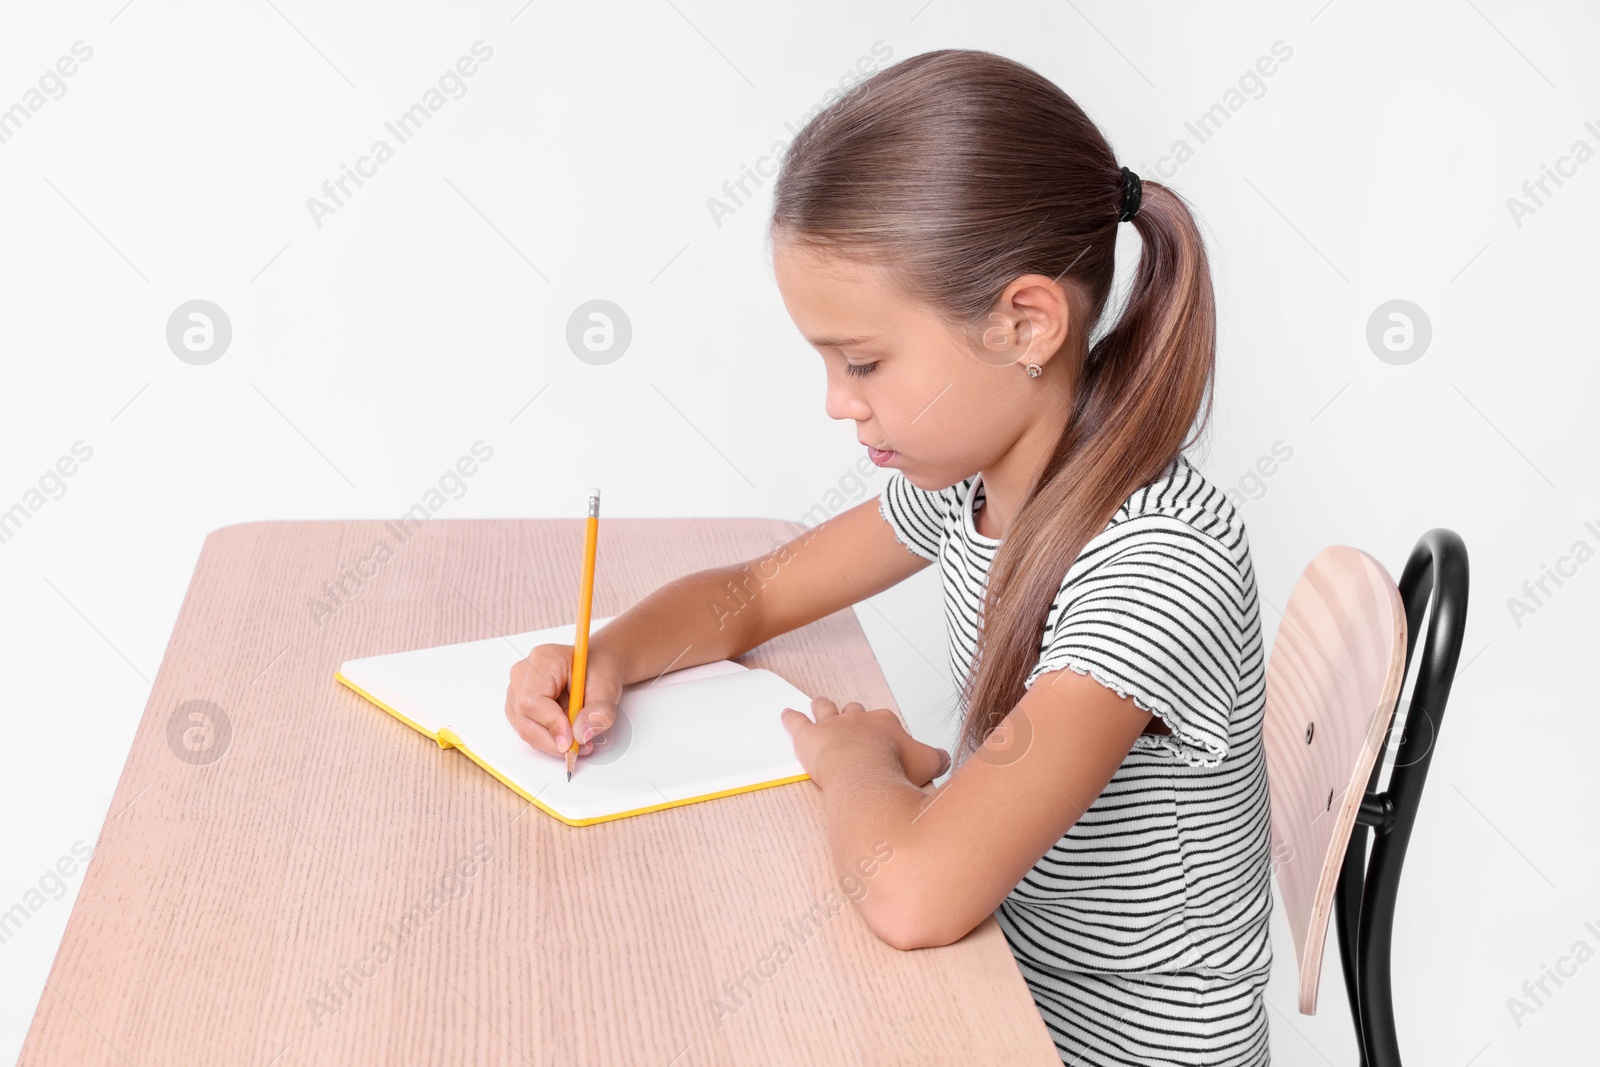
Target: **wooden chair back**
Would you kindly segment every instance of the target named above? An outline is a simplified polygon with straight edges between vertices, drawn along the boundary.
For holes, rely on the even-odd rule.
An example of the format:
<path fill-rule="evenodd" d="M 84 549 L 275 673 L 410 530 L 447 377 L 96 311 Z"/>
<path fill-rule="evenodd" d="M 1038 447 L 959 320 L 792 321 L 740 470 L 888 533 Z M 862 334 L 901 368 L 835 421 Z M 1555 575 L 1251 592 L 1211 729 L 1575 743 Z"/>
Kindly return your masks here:
<path fill-rule="evenodd" d="M 1407 656 L 1407 621 L 1404 603 L 1396 584 L 1381 563 L 1363 551 L 1345 546 L 1331 546 L 1318 553 L 1303 571 L 1289 599 L 1268 660 L 1264 731 L 1268 765 L 1273 865 L 1297 952 L 1301 1013 L 1314 1015 L 1329 917 L 1346 849 L 1404 682 Z"/>

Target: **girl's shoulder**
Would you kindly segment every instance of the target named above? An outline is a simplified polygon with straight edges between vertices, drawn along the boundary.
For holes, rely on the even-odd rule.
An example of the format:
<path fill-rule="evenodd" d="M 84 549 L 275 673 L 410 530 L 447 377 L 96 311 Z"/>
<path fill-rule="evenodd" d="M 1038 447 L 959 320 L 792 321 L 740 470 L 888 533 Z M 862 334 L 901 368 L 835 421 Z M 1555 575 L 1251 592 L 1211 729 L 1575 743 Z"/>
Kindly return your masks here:
<path fill-rule="evenodd" d="M 1163 525 L 1181 524 L 1214 538 L 1229 548 L 1231 553 L 1241 559 L 1249 552 L 1243 515 L 1227 494 L 1216 486 L 1186 455 L 1181 454 L 1155 480 L 1133 491 L 1114 515 L 1102 537 L 1128 531 L 1128 523 L 1140 528 L 1155 523 Z"/>
<path fill-rule="evenodd" d="M 951 522 L 954 521 L 979 475 L 975 474 L 942 489 L 930 490 L 920 488 L 908 480 L 902 471 L 893 468 L 880 494 L 879 513 L 890 526 L 899 541 L 915 554 L 931 560 L 937 559 Z"/>

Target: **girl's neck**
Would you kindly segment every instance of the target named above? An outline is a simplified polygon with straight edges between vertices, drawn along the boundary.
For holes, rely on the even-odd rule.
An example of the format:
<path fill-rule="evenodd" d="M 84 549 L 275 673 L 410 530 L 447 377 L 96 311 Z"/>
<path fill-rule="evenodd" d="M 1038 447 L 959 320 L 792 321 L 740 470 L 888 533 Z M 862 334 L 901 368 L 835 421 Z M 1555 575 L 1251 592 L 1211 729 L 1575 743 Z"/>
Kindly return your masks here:
<path fill-rule="evenodd" d="M 1003 539 L 1003 531 L 997 531 L 989 528 L 990 524 L 996 521 L 997 514 L 993 502 L 993 498 L 988 489 L 988 481 L 987 476 L 982 476 L 985 498 L 984 505 L 974 513 L 973 519 L 974 527 L 979 535 L 997 541 Z"/>
<path fill-rule="evenodd" d="M 973 515 L 978 534 L 998 541 L 1004 537 L 1027 489 L 1047 461 L 1056 444 L 1054 436 L 1039 435 L 1038 441 L 1024 436 L 1000 459 L 980 472 L 985 505 Z M 1055 426 L 1054 433 L 1059 436 L 1059 426 Z"/>

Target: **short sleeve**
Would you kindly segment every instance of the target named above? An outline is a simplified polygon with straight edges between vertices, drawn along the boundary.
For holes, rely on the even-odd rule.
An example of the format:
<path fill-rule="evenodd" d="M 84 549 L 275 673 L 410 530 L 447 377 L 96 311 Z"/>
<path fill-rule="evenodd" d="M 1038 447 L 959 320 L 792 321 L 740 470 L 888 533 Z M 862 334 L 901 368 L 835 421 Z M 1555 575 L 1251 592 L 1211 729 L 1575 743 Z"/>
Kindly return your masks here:
<path fill-rule="evenodd" d="M 1025 683 L 1029 688 L 1040 675 L 1065 667 L 1089 676 L 1163 720 L 1171 735 L 1141 735 L 1135 745 L 1166 752 L 1192 767 L 1216 767 L 1228 753 L 1231 719 L 1241 689 L 1249 605 L 1252 600 L 1248 566 L 1223 541 L 1174 517 L 1151 515 L 1132 519 L 1102 534 L 1105 544 L 1080 557 L 1081 573 L 1070 572 L 1052 609 L 1039 661 Z"/>
<path fill-rule="evenodd" d="M 953 487 L 938 491 L 923 490 L 907 480 L 903 471 L 893 469 L 880 496 L 879 511 L 900 542 L 916 555 L 929 560 L 937 560 L 945 528 L 945 520 L 958 487 Z"/>

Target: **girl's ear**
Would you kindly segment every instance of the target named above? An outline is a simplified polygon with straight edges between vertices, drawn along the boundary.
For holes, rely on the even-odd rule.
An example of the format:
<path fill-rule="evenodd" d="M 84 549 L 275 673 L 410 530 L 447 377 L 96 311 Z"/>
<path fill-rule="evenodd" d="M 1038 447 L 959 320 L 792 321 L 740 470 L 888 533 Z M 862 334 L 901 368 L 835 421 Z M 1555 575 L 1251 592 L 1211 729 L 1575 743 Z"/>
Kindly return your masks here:
<path fill-rule="evenodd" d="M 1000 296 L 996 303 L 1016 326 L 1017 346 L 1014 362 L 1045 364 L 1062 346 L 1069 335 L 1072 321 L 1072 308 L 1067 289 L 1058 281 L 1039 274 L 1028 274 L 1015 279 Z"/>
<path fill-rule="evenodd" d="M 1071 308 L 1066 289 L 1059 283 L 1042 275 L 1033 274 L 1019 277 L 1006 287 L 983 317 L 967 324 L 966 343 L 975 358 L 992 366 L 1023 366 L 1031 362 L 1044 366 L 1067 338 L 1071 319 Z"/>

